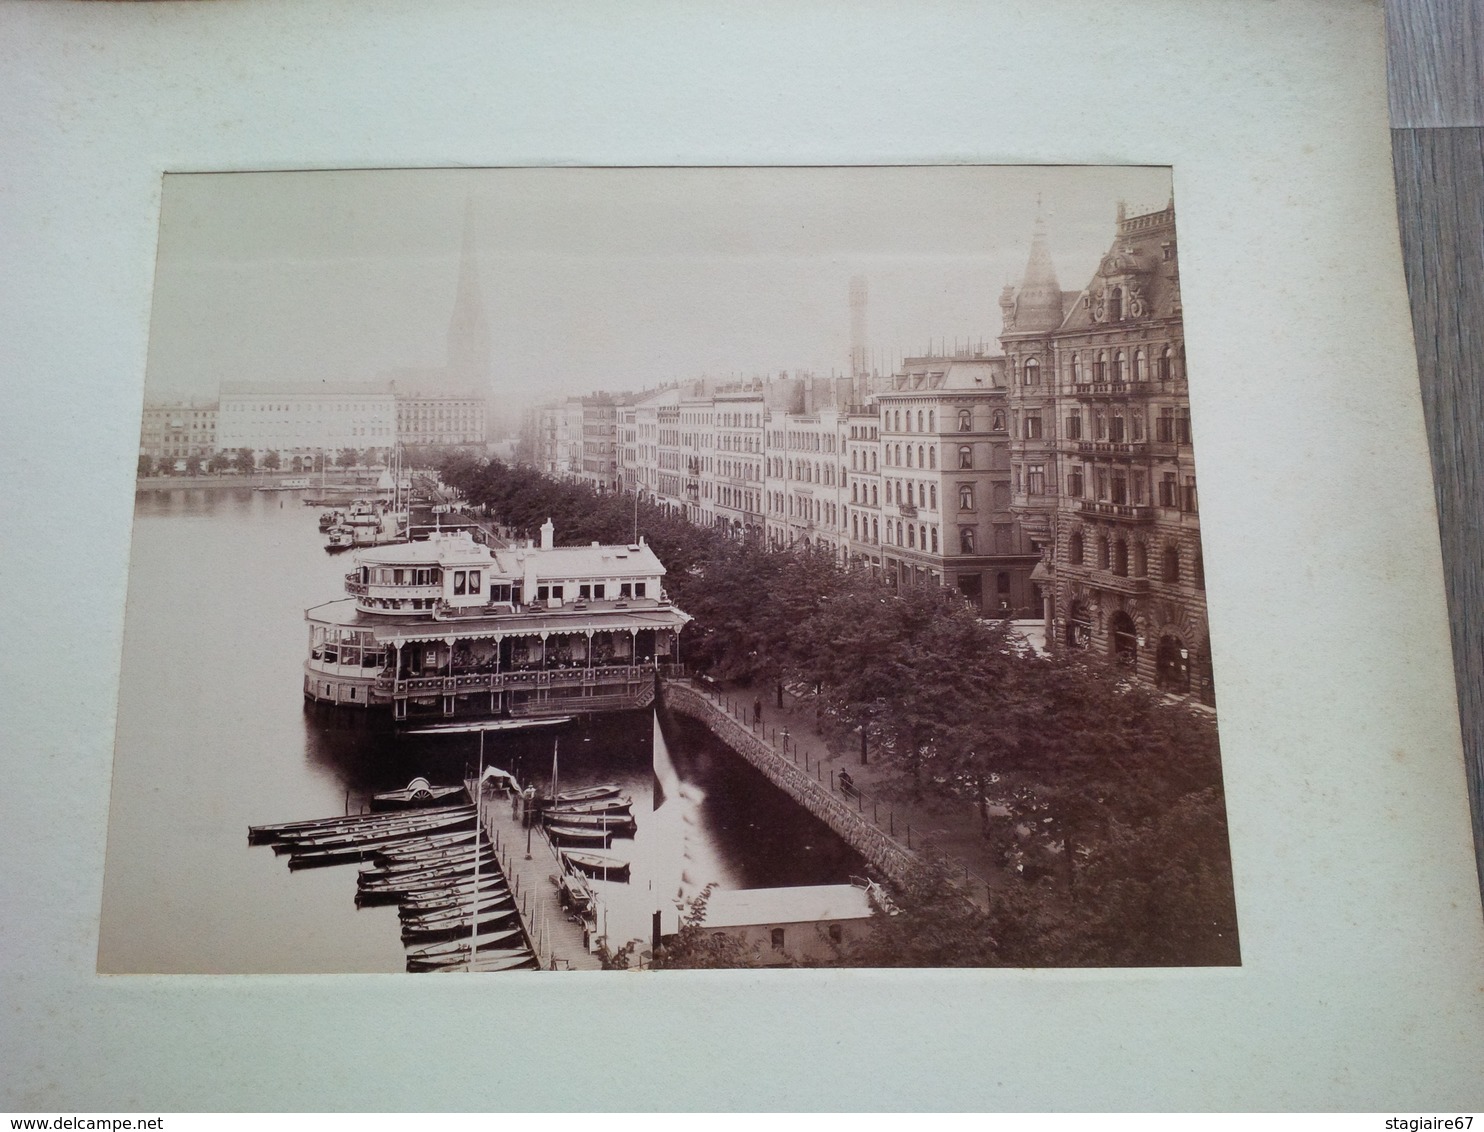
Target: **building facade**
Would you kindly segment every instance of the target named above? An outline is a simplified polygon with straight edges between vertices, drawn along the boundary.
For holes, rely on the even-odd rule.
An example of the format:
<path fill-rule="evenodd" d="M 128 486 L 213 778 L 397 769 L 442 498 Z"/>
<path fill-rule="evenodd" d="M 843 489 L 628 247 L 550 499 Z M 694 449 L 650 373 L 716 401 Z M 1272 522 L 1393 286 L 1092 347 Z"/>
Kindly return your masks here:
<path fill-rule="evenodd" d="M 1130 217 L 1120 205 L 1112 244 L 1083 291 L 1067 294 L 1057 287 L 1043 231 L 1037 229 L 1024 281 L 1003 296 L 1005 365 L 1011 378 L 1012 478 L 1013 507 L 1043 555 L 1036 575 L 1042 590 L 1048 640 L 1109 655 L 1161 688 L 1214 702 L 1196 478 L 1185 363 L 1174 207 Z"/>
<path fill-rule="evenodd" d="M 880 437 L 883 535 L 881 549 L 885 576 L 900 586 L 934 584 L 955 588 L 973 605 L 988 615 L 1026 617 L 1041 611 L 1032 574 L 1040 556 L 1012 511 L 1009 412 L 1004 359 L 969 356 L 907 358 L 890 391 L 877 396 Z"/>
<path fill-rule="evenodd" d="M 224 451 L 249 450 L 259 455 L 277 451 L 284 467 L 296 470 L 312 468 L 315 455 L 350 451 L 386 454 L 397 441 L 397 403 L 389 385 L 352 385 L 315 389 L 291 386 L 224 385 L 221 393 L 218 420 L 218 447 Z"/>
<path fill-rule="evenodd" d="M 406 392 L 395 390 L 397 442 L 406 446 L 460 446 L 483 445 L 487 439 L 486 404 L 482 395 L 475 394 Z"/>
<path fill-rule="evenodd" d="M 139 454 L 159 460 L 183 461 L 192 458 L 210 458 L 217 450 L 218 403 L 214 402 L 194 401 L 174 401 L 145 405 L 142 414 Z"/>

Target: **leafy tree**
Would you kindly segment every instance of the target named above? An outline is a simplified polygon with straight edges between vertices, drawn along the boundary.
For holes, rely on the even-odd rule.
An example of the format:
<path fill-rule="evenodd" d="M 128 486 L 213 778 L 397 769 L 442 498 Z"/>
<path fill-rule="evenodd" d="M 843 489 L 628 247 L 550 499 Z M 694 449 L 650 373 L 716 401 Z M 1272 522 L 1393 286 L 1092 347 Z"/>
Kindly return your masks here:
<path fill-rule="evenodd" d="M 266 454 L 263 460 L 263 466 L 265 470 L 272 471 L 276 471 L 280 469 L 281 465 L 281 456 L 277 450 L 269 450 Z"/>
<path fill-rule="evenodd" d="M 341 449 L 338 454 L 336 462 L 339 467 L 347 469 L 355 467 L 359 460 L 359 454 L 352 448 Z"/>
<path fill-rule="evenodd" d="M 212 455 L 208 464 L 209 470 L 214 473 L 219 474 L 227 470 L 232 466 L 233 460 L 225 452 L 219 451 Z"/>
<path fill-rule="evenodd" d="M 202 461 L 200 456 L 194 455 L 187 458 L 186 463 L 186 473 L 191 476 L 196 476 L 200 475 L 202 468 Z"/>
<path fill-rule="evenodd" d="M 148 477 L 154 475 L 155 463 L 153 457 L 147 454 L 142 454 L 138 456 L 137 476 L 142 477 Z"/>
<path fill-rule="evenodd" d="M 255 454 L 251 448 L 240 448 L 236 450 L 235 465 L 238 471 L 244 474 L 249 474 L 254 471 L 256 464 Z"/>
<path fill-rule="evenodd" d="M 1002 965 L 991 916 L 976 906 L 952 883 L 950 866 L 942 858 L 930 857 L 913 869 L 904 884 L 892 888 L 888 901 L 872 896 L 873 914 L 869 936 L 847 949 L 844 960 L 851 966 L 878 967 L 957 967 Z"/>

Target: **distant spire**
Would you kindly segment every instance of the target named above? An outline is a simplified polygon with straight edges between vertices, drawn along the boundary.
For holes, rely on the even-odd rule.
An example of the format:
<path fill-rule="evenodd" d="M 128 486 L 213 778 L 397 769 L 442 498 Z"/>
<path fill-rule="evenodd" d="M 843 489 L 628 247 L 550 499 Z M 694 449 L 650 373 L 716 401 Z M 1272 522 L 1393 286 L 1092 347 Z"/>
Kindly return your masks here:
<path fill-rule="evenodd" d="M 1013 328 L 1015 332 L 1039 332 L 1057 328 L 1063 320 L 1062 294 L 1051 258 L 1038 196 L 1038 207 L 1029 257 L 1023 279 L 1010 305 L 1013 310 Z M 1002 308 L 1007 304 L 1002 298 Z"/>
<path fill-rule="evenodd" d="M 490 381 L 490 334 L 479 283 L 479 271 L 476 248 L 474 206 L 471 196 L 466 203 L 458 284 L 447 339 L 447 370 L 449 383 L 452 387 L 484 390 L 488 388 Z"/>

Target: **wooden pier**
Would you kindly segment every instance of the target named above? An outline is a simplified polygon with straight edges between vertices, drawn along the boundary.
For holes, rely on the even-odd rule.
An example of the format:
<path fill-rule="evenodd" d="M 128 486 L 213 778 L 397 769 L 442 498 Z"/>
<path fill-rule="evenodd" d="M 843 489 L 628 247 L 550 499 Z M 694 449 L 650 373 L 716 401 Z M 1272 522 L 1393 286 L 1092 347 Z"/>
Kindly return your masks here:
<path fill-rule="evenodd" d="M 483 827 L 498 853 L 500 866 L 515 895 L 522 925 L 543 970 L 601 970 L 599 958 L 588 950 L 582 926 L 570 918 L 561 904 L 555 880 L 563 871 L 556 853 L 537 820 L 529 827 L 525 824 L 521 799 L 487 784 L 482 799 Z M 466 784 L 472 798 L 479 784 L 471 780 Z"/>

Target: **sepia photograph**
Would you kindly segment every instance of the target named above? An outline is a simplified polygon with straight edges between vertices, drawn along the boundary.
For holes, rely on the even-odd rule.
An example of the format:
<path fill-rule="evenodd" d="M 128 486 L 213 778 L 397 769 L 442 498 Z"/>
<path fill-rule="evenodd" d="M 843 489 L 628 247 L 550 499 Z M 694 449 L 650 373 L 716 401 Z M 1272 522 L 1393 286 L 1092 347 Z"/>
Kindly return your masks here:
<path fill-rule="evenodd" d="M 1203 558 L 1172 172 L 1167 166 L 524 168 L 167 174 L 163 186 L 140 435 L 97 969 L 100 974 L 600 971 L 714 968 L 1116 968 L 1241 966 Z"/>

